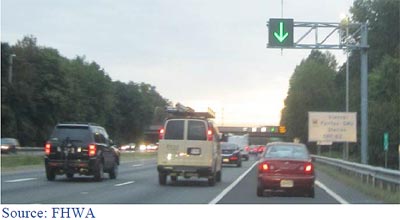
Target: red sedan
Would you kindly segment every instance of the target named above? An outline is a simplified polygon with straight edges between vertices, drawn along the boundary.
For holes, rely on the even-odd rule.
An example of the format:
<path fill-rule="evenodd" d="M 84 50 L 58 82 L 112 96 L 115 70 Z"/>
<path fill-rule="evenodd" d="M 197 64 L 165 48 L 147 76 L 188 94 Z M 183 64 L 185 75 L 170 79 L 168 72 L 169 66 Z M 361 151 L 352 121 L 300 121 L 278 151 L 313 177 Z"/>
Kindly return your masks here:
<path fill-rule="evenodd" d="M 310 197 L 314 198 L 314 182 L 315 178 L 314 169 L 309 152 L 304 144 L 290 143 L 283 143 L 277 142 L 268 144 L 266 148 L 268 150 L 262 155 L 258 165 L 258 175 L 257 196 L 263 196 L 265 191 L 282 191 L 291 192 L 298 191 L 303 193 Z"/>

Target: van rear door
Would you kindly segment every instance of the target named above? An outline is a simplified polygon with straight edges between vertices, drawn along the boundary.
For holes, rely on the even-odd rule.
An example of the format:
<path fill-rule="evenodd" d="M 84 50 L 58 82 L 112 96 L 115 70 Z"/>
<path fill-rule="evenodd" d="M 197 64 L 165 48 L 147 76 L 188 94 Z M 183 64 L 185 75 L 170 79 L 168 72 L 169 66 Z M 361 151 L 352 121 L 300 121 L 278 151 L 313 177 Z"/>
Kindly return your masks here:
<path fill-rule="evenodd" d="M 160 140 L 160 146 L 158 154 L 158 160 L 163 165 L 195 166 L 211 166 L 212 162 L 212 157 L 213 141 L 207 141 L 207 122 L 203 120 L 189 119 L 190 120 L 180 119 L 172 119 L 167 121 L 165 129 L 164 139 Z"/>

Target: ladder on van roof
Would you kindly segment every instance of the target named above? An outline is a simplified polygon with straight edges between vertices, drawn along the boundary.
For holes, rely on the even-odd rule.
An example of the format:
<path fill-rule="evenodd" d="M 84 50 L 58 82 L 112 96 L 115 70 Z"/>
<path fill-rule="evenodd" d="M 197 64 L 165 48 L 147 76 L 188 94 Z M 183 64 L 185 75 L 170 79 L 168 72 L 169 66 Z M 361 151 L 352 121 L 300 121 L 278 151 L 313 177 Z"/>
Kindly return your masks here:
<path fill-rule="evenodd" d="M 174 108 L 170 106 L 166 108 L 166 112 L 171 116 L 167 118 L 176 117 L 197 117 L 201 118 L 214 119 L 215 117 L 215 112 L 210 108 L 209 107 L 207 112 L 195 112 L 194 109 L 185 106 L 179 103 L 177 103 Z"/>

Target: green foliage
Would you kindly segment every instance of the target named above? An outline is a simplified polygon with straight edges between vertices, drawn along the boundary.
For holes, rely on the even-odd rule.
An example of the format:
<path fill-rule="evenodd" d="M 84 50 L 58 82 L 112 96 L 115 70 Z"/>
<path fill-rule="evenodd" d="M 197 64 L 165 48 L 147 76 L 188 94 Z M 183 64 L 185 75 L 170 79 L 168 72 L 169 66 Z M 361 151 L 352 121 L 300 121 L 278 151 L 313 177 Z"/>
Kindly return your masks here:
<path fill-rule="evenodd" d="M 156 90 L 155 87 L 144 83 L 138 84 L 132 82 L 126 83 L 112 81 L 105 71 L 95 62 L 88 63 L 83 56 L 71 60 L 63 57 L 55 49 L 38 46 L 33 36 L 26 36 L 15 45 L 10 47 L 7 43 L 2 43 L 1 59 L 2 65 L 2 82 L 1 86 L 2 92 L 1 106 L 2 114 L 2 137 L 17 137 L 23 145 L 41 146 L 45 142 L 56 123 L 69 121 L 84 122 L 93 122 L 104 126 L 116 142 L 131 142 L 142 136 L 144 128 L 150 125 L 153 120 L 153 114 L 157 108 L 164 108 L 167 102 Z M 11 54 L 15 54 L 13 61 L 13 84 L 8 83 L 8 76 L 9 58 Z"/>
<path fill-rule="evenodd" d="M 302 61 L 300 65 L 296 67 L 295 71 L 290 80 L 288 95 L 285 101 L 285 106 L 282 112 L 281 124 L 287 125 L 288 131 L 288 135 L 290 139 L 297 137 L 304 141 L 308 140 L 308 111 L 330 111 L 335 108 L 336 101 L 334 80 L 336 72 L 335 70 L 336 62 L 332 55 L 328 53 L 324 54 L 318 51 L 312 51 L 308 58 Z"/>
<path fill-rule="evenodd" d="M 368 99 L 369 109 L 368 114 L 369 122 L 368 133 L 369 164 L 384 166 L 383 136 L 383 132 L 389 132 L 388 166 L 396 169 L 398 165 L 397 148 L 400 142 L 400 57 L 400 24 L 400 0 L 356 0 L 350 10 L 352 14 L 352 23 L 368 23 L 368 61 L 369 77 Z M 307 111 L 345 111 L 345 107 L 346 63 L 339 67 L 338 73 L 334 74 L 335 64 L 329 56 L 323 56 L 319 53 L 313 53 L 297 67 L 290 81 L 290 87 L 282 114 L 281 123 L 287 125 L 289 138 L 300 137 L 302 141 L 307 141 Z M 352 51 L 349 58 L 349 112 L 357 112 L 358 118 L 357 124 L 360 128 L 360 56 L 359 51 Z M 355 144 L 358 156 L 360 155 L 359 142 Z M 358 132 L 358 140 L 360 140 L 360 132 Z"/>

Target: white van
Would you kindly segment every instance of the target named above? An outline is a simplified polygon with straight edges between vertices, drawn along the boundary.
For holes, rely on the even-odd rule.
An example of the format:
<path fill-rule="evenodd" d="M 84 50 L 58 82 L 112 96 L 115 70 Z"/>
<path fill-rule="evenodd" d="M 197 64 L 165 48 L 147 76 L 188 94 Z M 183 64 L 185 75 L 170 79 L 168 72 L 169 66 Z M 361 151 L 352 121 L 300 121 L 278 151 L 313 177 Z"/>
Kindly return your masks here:
<path fill-rule="evenodd" d="M 160 131 L 160 136 L 158 154 L 157 167 L 159 175 L 159 184 L 164 186 L 167 182 L 167 177 L 170 176 L 172 181 L 177 181 L 179 176 L 186 178 L 195 177 L 208 179 L 208 185 L 214 186 L 216 181 L 221 181 L 221 177 L 222 161 L 218 130 L 214 126 L 206 117 L 197 117 L 194 113 L 183 117 L 175 117 L 167 119 L 164 126 Z"/>

